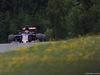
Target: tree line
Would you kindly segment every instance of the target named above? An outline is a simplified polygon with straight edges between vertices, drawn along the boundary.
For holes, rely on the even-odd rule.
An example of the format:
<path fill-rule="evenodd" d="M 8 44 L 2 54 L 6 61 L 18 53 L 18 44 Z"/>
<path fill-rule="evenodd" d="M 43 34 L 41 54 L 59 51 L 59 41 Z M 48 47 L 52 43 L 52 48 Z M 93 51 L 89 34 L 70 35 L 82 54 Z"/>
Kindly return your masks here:
<path fill-rule="evenodd" d="M 0 36 L 0 43 L 7 42 L 8 38 L 7 40 L 9 34 L 16 34 L 19 32 L 21 32 L 21 28 L 25 26 L 26 25 L 33 26 L 37 27 L 38 31 L 38 33 L 44 33 L 47 35 L 47 39 L 55 39 L 57 40 L 62 39 L 75 37 L 79 35 L 83 35 L 92 34 L 98 34 L 100 31 L 100 0 L 0 0 Z"/>

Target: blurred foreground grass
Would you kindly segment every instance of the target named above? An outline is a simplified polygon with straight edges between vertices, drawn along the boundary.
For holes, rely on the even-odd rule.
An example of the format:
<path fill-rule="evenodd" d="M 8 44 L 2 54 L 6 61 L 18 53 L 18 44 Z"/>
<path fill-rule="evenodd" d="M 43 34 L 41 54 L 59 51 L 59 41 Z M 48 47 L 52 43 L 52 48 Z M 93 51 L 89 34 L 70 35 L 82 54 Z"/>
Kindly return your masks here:
<path fill-rule="evenodd" d="M 37 45 L 22 49 L 20 49 L 8 52 L 2 53 L 0 53 L 0 75 L 85 75 L 87 73 L 100 73 L 100 36 L 87 36 L 89 37 L 84 37 L 73 39 L 72 39 L 65 41 L 56 42 L 52 42 L 45 44 Z"/>

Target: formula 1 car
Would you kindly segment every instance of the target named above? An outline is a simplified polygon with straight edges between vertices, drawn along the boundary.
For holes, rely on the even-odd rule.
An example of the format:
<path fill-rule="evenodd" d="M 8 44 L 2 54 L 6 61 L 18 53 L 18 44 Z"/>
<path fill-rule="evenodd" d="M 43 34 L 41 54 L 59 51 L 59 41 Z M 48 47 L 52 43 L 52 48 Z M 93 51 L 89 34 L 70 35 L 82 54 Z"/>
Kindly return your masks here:
<path fill-rule="evenodd" d="M 24 43 L 31 42 L 38 40 L 41 42 L 46 40 L 46 35 L 41 33 L 37 33 L 37 28 L 35 27 L 26 27 L 21 29 L 25 31 L 21 33 L 20 31 L 17 35 L 10 34 L 8 37 L 8 41 L 9 43 L 16 42 Z M 34 30 L 36 32 L 31 32 L 31 30 Z"/>

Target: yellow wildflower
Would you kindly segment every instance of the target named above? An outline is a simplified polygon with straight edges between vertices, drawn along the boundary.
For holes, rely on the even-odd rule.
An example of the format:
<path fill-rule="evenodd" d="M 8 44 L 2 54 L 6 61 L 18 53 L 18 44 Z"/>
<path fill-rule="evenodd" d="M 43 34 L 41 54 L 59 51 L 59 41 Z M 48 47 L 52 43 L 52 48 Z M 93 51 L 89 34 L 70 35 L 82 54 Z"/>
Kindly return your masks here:
<path fill-rule="evenodd" d="M 81 36 L 82 35 L 78 35 L 79 39 Z"/>
<path fill-rule="evenodd" d="M 52 46 L 55 46 L 56 43 L 55 42 L 51 42 Z"/>
<path fill-rule="evenodd" d="M 83 54 L 84 53 L 79 53 L 79 56 L 82 56 Z"/>
<path fill-rule="evenodd" d="M 52 51 L 52 49 L 48 49 L 50 48 L 46 49 L 46 51 Z"/>

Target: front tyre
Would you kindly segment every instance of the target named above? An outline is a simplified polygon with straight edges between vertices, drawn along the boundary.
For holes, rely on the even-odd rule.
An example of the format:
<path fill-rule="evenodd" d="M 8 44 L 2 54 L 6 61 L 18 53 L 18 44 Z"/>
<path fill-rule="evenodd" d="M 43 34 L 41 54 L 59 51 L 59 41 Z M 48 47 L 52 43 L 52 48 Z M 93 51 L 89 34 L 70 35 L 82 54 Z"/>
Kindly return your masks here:
<path fill-rule="evenodd" d="M 10 43 L 15 40 L 15 36 L 12 34 L 8 36 L 8 42 Z"/>

